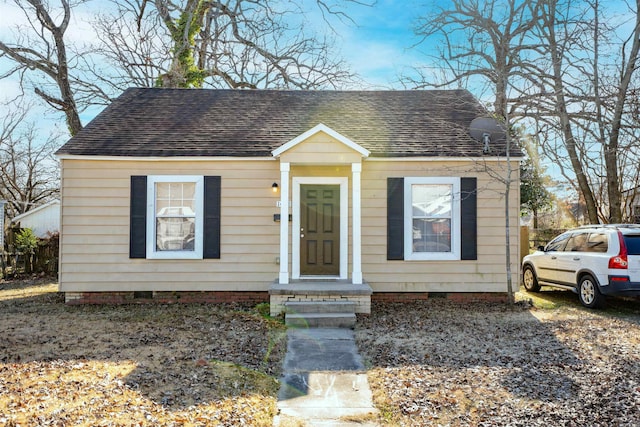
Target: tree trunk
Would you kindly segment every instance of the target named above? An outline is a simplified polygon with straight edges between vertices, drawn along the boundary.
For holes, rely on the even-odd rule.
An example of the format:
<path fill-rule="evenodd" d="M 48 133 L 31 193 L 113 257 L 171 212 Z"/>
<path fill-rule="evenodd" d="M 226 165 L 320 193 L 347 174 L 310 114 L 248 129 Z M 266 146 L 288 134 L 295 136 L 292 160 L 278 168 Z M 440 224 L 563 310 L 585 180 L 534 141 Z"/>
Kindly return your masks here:
<path fill-rule="evenodd" d="M 55 79 L 60 92 L 60 98 L 58 99 L 46 94 L 42 89 L 36 88 L 35 92 L 51 105 L 60 110 L 65 114 L 67 124 L 69 131 L 72 136 L 78 133 L 82 128 L 82 126 L 71 85 L 69 78 L 66 48 L 64 39 L 64 35 L 70 21 L 71 13 L 68 0 L 61 1 L 64 10 L 63 21 L 59 26 L 56 26 L 45 6 L 40 0 L 28 0 L 31 5 L 35 8 L 38 19 L 45 29 L 50 31 L 55 43 L 57 64 L 52 68 L 56 70 L 53 76 Z"/>
<path fill-rule="evenodd" d="M 628 62 L 623 65 L 620 84 L 616 96 L 616 100 L 613 117 L 611 121 L 611 130 L 609 140 L 604 153 L 607 178 L 607 187 L 610 212 L 610 222 L 614 223 L 618 223 L 622 222 L 622 197 L 618 171 L 618 158 L 620 130 L 622 125 L 622 118 L 624 111 L 624 106 L 627 99 L 629 87 L 634 73 L 636 69 L 636 65 L 640 48 L 640 0 L 636 0 L 636 16 L 635 27 L 631 38 L 632 42 L 630 50 L 628 54 Z M 624 45 L 622 48 L 624 54 Z"/>
<path fill-rule="evenodd" d="M 543 16 L 545 26 L 548 33 L 548 48 L 551 55 L 553 66 L 553 80 L 557 112 L 556 112 L 560 122 L 560 129 L 578 185 L 579 190 L 585 201 L 589 222 L 596 224 L 599 223 L 598 213 L 595 199 L 581 162 L 578 156 L 576 144 L 571 125 L 570 116 L 567 110 L 562 68 L 563 60 L 555 33 L 555 17 L 556 15 L 554 2 L 550 2 L 549 12 L 547 16 Z"/>

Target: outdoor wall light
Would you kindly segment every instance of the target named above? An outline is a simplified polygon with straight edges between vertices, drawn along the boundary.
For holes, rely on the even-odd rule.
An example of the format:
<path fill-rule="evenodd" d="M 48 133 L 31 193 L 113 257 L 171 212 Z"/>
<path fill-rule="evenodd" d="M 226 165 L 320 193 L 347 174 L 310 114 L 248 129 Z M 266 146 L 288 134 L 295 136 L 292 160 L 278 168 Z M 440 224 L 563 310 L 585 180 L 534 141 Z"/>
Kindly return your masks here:
<path fill-rule="evenodd" d="M 279 192 L 278 191 L 278 185 L 275 181 L 272 185 L 272 191 L 275 193 Z"/>

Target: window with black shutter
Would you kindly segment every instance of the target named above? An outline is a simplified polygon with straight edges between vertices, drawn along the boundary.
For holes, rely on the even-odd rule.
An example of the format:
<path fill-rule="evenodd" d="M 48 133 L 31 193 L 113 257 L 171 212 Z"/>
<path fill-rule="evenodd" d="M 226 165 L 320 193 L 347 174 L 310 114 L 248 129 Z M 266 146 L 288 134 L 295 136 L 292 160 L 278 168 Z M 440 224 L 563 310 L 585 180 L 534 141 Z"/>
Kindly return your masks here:
<path fill-rule="evenodd" d="M 187 259 L 220 258 L 220 206 L 221 180 L 219 176 L 131 176 L 130 252 L 130 258 L 167 259 Z"/>
<path fill-rule="evenodd" d="M 389 177 L 387 183 L 387 260 L 477 260 L 477 208 L 476 197 L 477 189 L 476 178 L 434 177 Z"/>

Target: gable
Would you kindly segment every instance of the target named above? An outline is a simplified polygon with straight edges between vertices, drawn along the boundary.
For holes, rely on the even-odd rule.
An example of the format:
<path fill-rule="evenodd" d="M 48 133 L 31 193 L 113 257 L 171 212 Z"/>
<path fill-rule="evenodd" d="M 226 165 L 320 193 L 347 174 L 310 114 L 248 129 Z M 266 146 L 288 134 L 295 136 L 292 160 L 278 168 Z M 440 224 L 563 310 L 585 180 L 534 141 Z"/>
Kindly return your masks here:
<path fill-rule="evenodd" d="M 274 157 L 279 157 L 282 162 L 315 164 L 356 163 L 360 162 L 362 158 L 369 156 L 369 151 L 335 131 L 322 124 L 320 124 L 281 146 L 273 152 Z"/>

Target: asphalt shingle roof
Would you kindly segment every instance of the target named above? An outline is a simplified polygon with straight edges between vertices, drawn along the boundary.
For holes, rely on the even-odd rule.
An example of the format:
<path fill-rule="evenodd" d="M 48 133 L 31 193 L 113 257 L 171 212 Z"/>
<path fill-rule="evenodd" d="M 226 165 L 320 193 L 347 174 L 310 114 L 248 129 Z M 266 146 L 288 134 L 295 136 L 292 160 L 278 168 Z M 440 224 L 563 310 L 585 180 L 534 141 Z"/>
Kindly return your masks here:
<path fill-rule="evenodd" d="M 161 157 L 184 156 L 270 156 L 273 150 L 321 123 L 329 127 L 370 151 L 372 157 L 447 156 L 482 156 L 482 144 L 469 137 L 469 125 L 473 119 L 488 114 L 479 102 L 466 90 L 402 91 L 293 91 L 132 88 L 127 90 L 56 153 L 62 155 Z M 491 155 L 504 155 L 504 141 L 493 141 Z"/>

